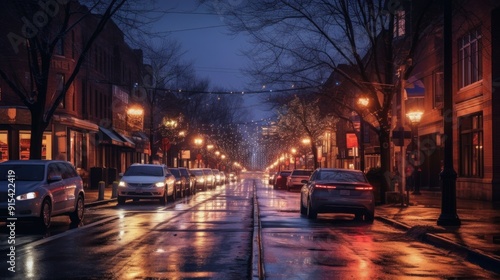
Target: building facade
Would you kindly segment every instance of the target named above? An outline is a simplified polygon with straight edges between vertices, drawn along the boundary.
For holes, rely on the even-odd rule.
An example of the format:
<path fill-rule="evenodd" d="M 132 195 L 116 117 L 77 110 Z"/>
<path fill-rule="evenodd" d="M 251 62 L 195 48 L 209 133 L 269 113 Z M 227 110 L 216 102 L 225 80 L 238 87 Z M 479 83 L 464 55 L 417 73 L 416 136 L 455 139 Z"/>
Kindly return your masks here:
<path fill-rule="evenodd" d="M 76 77 L 56 111 L 44 134 L 42 159 L 60 159 L 70 161 L 80 172 L 88 185 L 92 182 L 88 179 L 93 169 L 106 170 L 106 181 L 111 181 L 132 162 L 148 162 L 149 150 L 147 138 L 143 132 L 143 116 L 132 115 L 130 97 L 135 85 L 141 79 L 140 74 L 143 66 L 142 52 L 130 48 L 124 39 L 124 34 L 111 20 L 92 45 Z M 5 79 L 0 80 L 0 161 L 11 159 L 28 159 L 29 155 L 31 114 L 19 97 L 9 86 Z M 98 16 L 88 14 L 77 22 L 75 17 L 69 23 L 75 25 L 55 47 L 50 67 L 47 99 L 47 104 L 51 103 L 61 90 L 65 82 L 71 75 L 81 54 L 81 50 L 90 37 L 98 22 Z M 0 64 L 2 70 L 9 73 L 9 78 L 19 83 L 25 88 L 32 86 L 32 75 L 29 69 L 27 52 L 22 47 L 15 51 L 6 39 L 9 33 L 22 31 L 24 22 L 13 10 L 17 7 L 9 6 L 1 10 L 2 38 Z M 88 12 L 84 6 L 78 6 L 82 13 Z M 53 13 L 54 21 L 63 14 Z M 35 20 L 34 15 L 25 17 Z"/>

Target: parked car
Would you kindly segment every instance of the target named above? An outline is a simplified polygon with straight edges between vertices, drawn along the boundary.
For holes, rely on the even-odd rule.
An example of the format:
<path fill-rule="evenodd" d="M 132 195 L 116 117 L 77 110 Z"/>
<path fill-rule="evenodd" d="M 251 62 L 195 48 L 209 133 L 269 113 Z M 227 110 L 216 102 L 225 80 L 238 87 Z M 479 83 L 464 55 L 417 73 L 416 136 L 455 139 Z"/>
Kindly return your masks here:
<path fill-rule="evenodd" d="M 224 184 L 228 183 L 228 179 L 226 175 L 223 171 L 218 172 L 220 173 L 221 183 Z"/>
<path fill-rule="evenodd" d="M 191 173 L 189 169 L 184 167 L 178 167 L 179 170 L 181 174 L 185 179 L 186 177 L 187 185 L 187 194 L 190 195 L 195 194 L 196 190 L 195 185 L 195 176 Z"/>
<path fill-rule="evenodd" d="M 237 176 L 235 172 L 231 172 L 227 175 L 229 176 L 229 180 L 230 182 L 234 182 L 237 181 Z"/>
<path fill-rule="evenodd" d="M 274 185 L 275 179 L 278 173 L 279 172 L 274 172 L 276 173 L 271 173 L 269 174 L 268 183 L 270 185 Z"/>
<path fill-rule="evenodd" d="M 280 171 L 276 174 L 273 186 L 276 189 L 282 189 L 286 188 L 287 179 L 289 175 L 290 175 L 292 171 L 288 170 L 284 170 Z"/>
<path fill-rule="evenodd" d="M 65 161 L 47 160 L 12 160 L 0 163 L 0 180 L 2 187 L 0 190 L 0 215 L 2 220 L 11 217 L 15 217 L 18 219 L 35 219 L 42 229 L 49 229 L 52 216 L 69 215 L 72 223 L 80 223 L 83 219 L 85 210 L 85 206 L 84 202 L 85 196 L 82 179 L 71 164 Z"/>
<path fill-rule="evenodd" d="M 288 175 L 286 186 L 287 190 L 289 191 L 294 188 L 300 189 L 303 185 L 302 180 L 306 180 L 310 177 L 313 172 L 313 170 L 305 169 L 294 169 L 291 173 L 289 177 Z"/>
<path fill-rule="evenodd" d="M 120 181 L 118 187 L 118 197 L 117 195 L 118 204 L 124 204 L 128 198 L 137 199 L 158 199 L 161 204 L 165 204 L 169 200 L 175 201 L 176 197 L 175 184 L 175 177 L 171 174 L 166 165 L 150 164 L 133 164 L 127 168 Z"/>
<path fill-rule="evenodd" d="M 186 177 L 182 176 L 180 170 L 177 168 L 169 168 L 170 173 L 175 177 L 175 183 L 176 197 L 184 197 L 184 196 L 187 192 L 188 186 L 188 182 Z"/>
<path fill-rule="evenodd" d="M 318 213 L 348 213 L 355 214 L 356 220 L 363 220 L 369 223 L 373 223 L 375 210 L 375 202 L 373 188 L 369 183 L 364 173 L 358 170 L 323 168 L 319 168 L 314 171 L 309 180 L 303 180 L 303 187 L 301 188 L 300 203 L 300 213 L 312 219 L 316 218 Z"/>
<path fill-rule="evenodd" d="M 207 189 L 207 181 L 206 177 L 207 177 L 204 172 L 203 169 L 199 168 L 194 168 L 189 171 L 194 175 L 195 181 L 195 189 L 200 189 L 204 191 L 208 190 Z"/>
<path fill-rule="evenodd" d="M 203 171 L 205 175 L 205 177 L 207 189 L 214 188 L 216 187 L 215 182 L 215 176 L 212 170 L 213 169 L 207 168 L 203 168 Z"/>
<path fill-rule="evenodd" d="M 220 171 L 217 169 L 212 169 L 213 175 L 214 173 L 215 181 L 215 186 L 219 186 L 222 185 L 221 177 L 220 175 Z"/>

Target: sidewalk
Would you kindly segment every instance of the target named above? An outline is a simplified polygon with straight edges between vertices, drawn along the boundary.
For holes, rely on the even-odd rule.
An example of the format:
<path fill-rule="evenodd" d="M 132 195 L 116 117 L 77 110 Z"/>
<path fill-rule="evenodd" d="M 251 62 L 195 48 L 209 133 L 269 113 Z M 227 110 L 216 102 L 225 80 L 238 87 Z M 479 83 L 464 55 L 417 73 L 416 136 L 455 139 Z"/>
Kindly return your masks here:
<path fill-rule="evenodd" d="M 403 207 L 399 204 L 390 204 L 377 206 L 375 215 L 378 220 L 407 231 L 408 235 L 441 248 L 447 249 L 465 257 L 469 261 L 477 264 L 486 269 L 500 273 L 500 204 L 483 201 L 457 199 L 457 214 L 461 222 L 460 227 L 438 226 L 437 221 L 441 213 L 441 192 L 421 191 L 421 195 L 410 195 L 410 207 Z"/>
<path fill-rule="evenodd" d="M 99 200 L 99 190 L 96 188 L 86 188 L 84 189 L 85 193 L 85 205 L 88 206 L 94 206 L 108 203 L 114 201 L 116 201 L 116 198 L 112 198 L 112 187 L 110 186 L 111 187 L 106 187 L 104 190 L 104 195 L 102 200 Z"/>

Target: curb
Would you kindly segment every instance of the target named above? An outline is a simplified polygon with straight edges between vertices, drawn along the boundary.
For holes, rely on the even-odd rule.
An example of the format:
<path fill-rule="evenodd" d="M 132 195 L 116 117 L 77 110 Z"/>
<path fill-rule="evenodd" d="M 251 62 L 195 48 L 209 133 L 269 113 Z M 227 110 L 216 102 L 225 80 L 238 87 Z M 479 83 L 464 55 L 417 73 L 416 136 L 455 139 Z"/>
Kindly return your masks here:
<path fill-rule="evenodd" d="M 253 189 L 254 187 L 253 194 L 253 231 L 252 254 L 252 279 L 258 280 L 263 279 L 265 274 L 262 259 L 262 248 L 261 229 L 260 214 L 258 205 L 257 192 L 257 187 L 254 180 Z"/>
<path fill-rule="evenodd" d="M 94 201 L 85 203 L 85 207 L 89 207 L 103 205 L 112 202 L 114 202 L 118 199 L 114 198 L 110 198 L 112 199 L 107 199 Z"/>
<path fill-rule="evenodd" d="M 459 244 L 448 239 L 437 235 L 432 233 L 424 233 L 420 241 L 434 246 L 438 248 L 449 250 L 461 255 L 468 261 L 477 265 L 485 269 L 496 273 L 500 273 L 500 259 L 487 253 Z M 412 228 L 405 224 L 383 216 L 376 216 L 375 218 L 380 221 L 401 230 L 406 231 Z"/>

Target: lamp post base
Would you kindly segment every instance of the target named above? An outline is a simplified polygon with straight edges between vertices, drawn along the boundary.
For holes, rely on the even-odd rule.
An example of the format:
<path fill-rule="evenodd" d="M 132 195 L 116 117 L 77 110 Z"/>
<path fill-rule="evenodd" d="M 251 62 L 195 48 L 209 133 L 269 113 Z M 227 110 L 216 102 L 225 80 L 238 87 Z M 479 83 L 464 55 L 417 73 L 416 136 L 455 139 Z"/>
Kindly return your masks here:
<path fill-rule="evenodd" d="M 446 214 L 442 213 L 439 217 L 437 221 L 437 225 L 442 226 L 459 226 L 461 225 L 461 221 L 457 215 Z"/>

